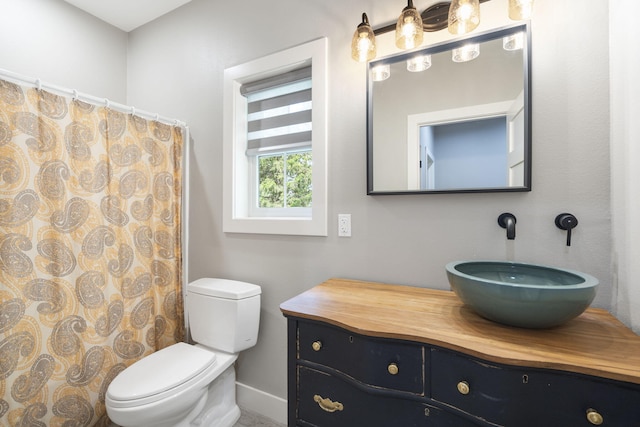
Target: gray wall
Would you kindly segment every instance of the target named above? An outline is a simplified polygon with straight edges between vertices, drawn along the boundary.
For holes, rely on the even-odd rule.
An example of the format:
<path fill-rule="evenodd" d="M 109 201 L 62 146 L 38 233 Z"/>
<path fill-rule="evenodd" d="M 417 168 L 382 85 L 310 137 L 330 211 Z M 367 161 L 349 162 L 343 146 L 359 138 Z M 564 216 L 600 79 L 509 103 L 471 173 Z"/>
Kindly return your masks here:
<path fill-rule="evenodd" d="M 507 176 L 508 172 L 507 153 L 507 128 L 506 117 L 490 118 L 460 123 L 439 125 L 433 126 L 433 154 L 435 161 L 435 184 L 438 189 L 485 187 L 508 187 Z"/>
<path fill-rule="evenodd" d="M 590 8 L 576 8 L 572 0 L 536 0 L 533 30 L 533 189 L 532 193 L 504 194 L 407 196 L 366 196 L 365 141 L 365 112 L 366 66 L 350 60 L 350 38 L 364 10 L 375 27 L 393 21 L 403 5 L 370 0 L 328 0 L 317 2 L 246 0 L 239 15 L 236 3 L 206 0 L 194 0 L 177 11 L 129 34 L 128 103 L 187 121 L 195 141 L 192 147 L 190 277 L 217 276 L 259 283 L 263 288 L 263 308 L 259 344 L 241 355 L 238 373 L 239 381 L 284 398 L 286 391 L 285 320 L 279 312 L 279 303 L 333 276 L 448 289 L 443 266 L 450 260 L 475 258 L 510 259 L 579 269 L 598 277 L 602 283 L 595 305 L 611 308 L 612 293 L 608 126 L 609 122 L 608 57 L 607 1 L 590 2 Z M 222 233 L 222 94 L 224 69 L 325 35 L 329 41 L 329 237 L 322 238 L 229 234 Z M 556 214 L 570 211 L 581 220 L 570 248 L 565 247 L 565 236 L 553 223 Z M 518 218 L 517 239 L 509 242 L 496 222 L 499 213 L 512 211 Z M 337 238 L 337 213 L 352 213 L 352 238 Z"/>
<path fill-rule="evenodd" d="M 610 176 L 609 157 L 608 1 L 592 1 L 589 8 L 575 8 L 575 0 L 536 0 L 533 27 L 533 189 L 532 193 L 502 194 L 405 196 L 365 196 L 365 65 L 352 62 L 349 52 L 350 38 L 364 10 L 375 27 L 394 21 L 403 4 L 370 0 L 300 2 L 295 0 L 246 0 L 240 9 L 235 1 L 197 0 L 135 31 L 128 36 L 58 0 L 3 0 L 0 16 L 0 67 L 42 78 L 47 81 L 187 121 L 193 133 L 191 190 L 191 278 L 217 276 L 259 283 L 264 289 L 259 345 L 243 354 L 238 368 L 238 381 L 284 398 L 286 394 L 286 330 L 279 303 L 333 276 L 448 289 L 443 267 L 448 260 L 477 258 L 506 259 L 554 265 L 582 270 L 599 278 L 602 284 L 595 305 L 611 309 L 614 291 L 611 264 Z M 222 87 L 224 68 L 326 35 L 330 46 L 329 159 L 329 192 L 330 236 L 322 238 L 226 234 L 222 232 Z M 573 212 L 580 220 L 571 248 L 564 247 L 565 235 L 552 224 L 556 213 Z M 508 242 L 495 221 L 498 215 L 508 210 L 518 217 L 517 240 Z M 337 238 L 337 213 L 352 213 L 353 238 Z"/>
<path fill-rule="evenodd" d="M 34 78 L 39 78 L 44 82 L 71 89 L 75 89 L 82 93 L 108 98 L 112 101 L 122 103 L 126 102 L 126 76 L 127 34 L 93 17 L 61 0 L 0 0 L 0 68 Z"/>

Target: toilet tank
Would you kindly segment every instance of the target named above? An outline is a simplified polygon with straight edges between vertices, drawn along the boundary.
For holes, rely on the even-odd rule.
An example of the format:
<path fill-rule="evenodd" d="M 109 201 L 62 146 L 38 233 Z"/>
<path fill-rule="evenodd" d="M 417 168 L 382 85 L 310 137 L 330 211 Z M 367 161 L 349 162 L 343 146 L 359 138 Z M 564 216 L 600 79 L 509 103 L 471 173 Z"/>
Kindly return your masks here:
<path fill-rule="evenodd" d="M 261 288 L 257 285 L 233 280 L 210 278 L 201 278 L 187 285 L 187 298 L 186 305 L 192 339 L 202 345 L 229 353 L 237 353 L 256 344 L 259 326 Z"/>

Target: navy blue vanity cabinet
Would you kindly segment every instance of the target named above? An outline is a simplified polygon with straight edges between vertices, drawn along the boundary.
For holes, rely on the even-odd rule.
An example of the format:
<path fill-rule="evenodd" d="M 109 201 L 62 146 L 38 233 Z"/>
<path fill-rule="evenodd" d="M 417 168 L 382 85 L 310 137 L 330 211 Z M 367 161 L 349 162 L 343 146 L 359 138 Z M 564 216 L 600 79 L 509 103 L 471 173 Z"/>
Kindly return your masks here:
<path fill-rule="evenodd" d="M 385 340 L 362 336 L 325 324 L 317 322 L 298 321 L 297 325 L 299 359 L 333 369 L 343 373 L 362 383 L 375 387 L 383 388 L 425 396 L 425 384 L 424 377 L 425 355 L 424 347 L 414 343 L 410 343 L 394 340 Z"/>
<path fill-rule="evenodd" d="M 432 362 L 430 368 L 432 392 L 431 397 L 435 400 L 451 407 L 477 416 L 498 425 L 511 425 L 519 427 L 525 426 L 514 423 L 524 418 L 524 422 L 528 422 L 525 416 L 531 404 L 530 398 L 536 395 L 530 389 L 539 387 L 537 379 L 530 377 L 525 370 L 504 368 L 465 356 L 458 353 L 432 348 L 431 353 Z"/>
<path fill-rule="evenodd" d="M 563 372 L 496 364 L 451 351 L 433 348 L 431 352 L 431 378 L 432 398 L 436 401 L 499 425 L 519 427 L 568 426 L 574 427 L 600 425 L 625 427 L 640 426 L 640 386 L 588 376 Z"/>
<path fill-rule="evenodd" d="M 364 336 L 327 324 L 299 319 L 289 319 L 290 348 L 296 348 L 290 355 L 289 376 L 295 378 L 295 384 L 290 382 L 289 404 L 290 413 L 289 426 L 338 427 L 410 427 L 414 426 L 451 427 L 472 427 L 478 424 L 431 404 L 426 396 L 429 392 L 425 373 L 428 366 L 429 349 L 418 343 Z"/>
<path fill-rule="evenodd" d="M 602 420 L 602 426 L 626 426 L 640 427 L 640 386 L 628 383 L 613 381 L 595 377 L 561 372 L 537 372 L 543 385 L 538 401 L 544 410 L 535 417 L 541 421 L 537 424 L 586 427 L 598 425 L 588 420 L 590 416 L 594 420 Z"/>
<path fill-rule="evenodd" d="M 295 424 L 291 423 L 289 425 L 324 427 L 415 427 L 424 426 L 447 427 L 471 427 L 477 425 L 427 403 L 396 395 L 394 393 L 366 386 L 345 376 L 318 369 L 298 366 L 298 377 L 299 387 L 296 405 L 297 409 Z"/>
<path fill-rule="evenodd" d="M 288 346 L 287 351 L 288 427 L 592 427 L 640 427 L 640 338 L 605 310 L 592 308 L 567 324 L 547 330 L 532 330 L 508 327 L 482 318 L 466 307 L 452 292 L 341 279 L 331 279 L 281 304 L 280 308 L 287 319 Z"/>

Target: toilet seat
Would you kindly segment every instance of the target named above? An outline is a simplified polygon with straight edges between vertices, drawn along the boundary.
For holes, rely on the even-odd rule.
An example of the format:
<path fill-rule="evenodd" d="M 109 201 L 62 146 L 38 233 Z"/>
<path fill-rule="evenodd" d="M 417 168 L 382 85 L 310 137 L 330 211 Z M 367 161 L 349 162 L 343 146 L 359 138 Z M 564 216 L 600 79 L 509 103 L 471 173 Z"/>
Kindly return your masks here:
<path fill-rule="evenodd" d="M 206 377 L 208 373 L 216 367 L 216 354 L 196 346 L 183 343 L 177 343 L 152 354 L 138 361 L 127 368 L 114 379 L 110 385 L 106 397 L 111 406 L 123 408 L 144 405 L 163 399 L 169 395 L 175 395 L 188 388 Z"/>

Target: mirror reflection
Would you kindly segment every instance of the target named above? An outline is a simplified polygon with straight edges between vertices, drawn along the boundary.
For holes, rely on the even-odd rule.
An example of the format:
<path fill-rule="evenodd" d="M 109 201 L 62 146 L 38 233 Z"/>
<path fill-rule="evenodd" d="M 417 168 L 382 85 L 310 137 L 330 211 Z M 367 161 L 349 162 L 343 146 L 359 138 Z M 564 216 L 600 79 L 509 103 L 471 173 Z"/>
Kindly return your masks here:
<path fill-rule="evenodd" d="M 369 62 L 368 121 L 368 194 L 453 192 L 530 191 L 530 55 L 528 47 L 528 28 L 526 24 L 486 33 L 474 37 Z"/>

